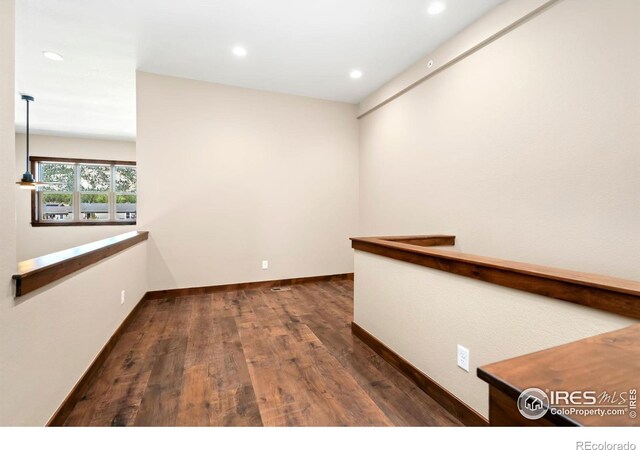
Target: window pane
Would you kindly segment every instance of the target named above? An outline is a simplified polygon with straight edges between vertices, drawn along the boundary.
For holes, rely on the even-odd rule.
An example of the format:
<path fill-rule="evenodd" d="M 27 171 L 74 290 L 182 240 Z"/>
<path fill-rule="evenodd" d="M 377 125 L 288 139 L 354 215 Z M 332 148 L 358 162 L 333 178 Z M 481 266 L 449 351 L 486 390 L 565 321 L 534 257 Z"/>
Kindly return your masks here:
<path fill-rule="evenodd" d="M 114 169 L 115 184 L 115 188 L 116 192 L 135 193 L 137 188 L 137 174 L 136 167 L 128 166 L 116 166 Z"/>
<path fill-rule="evenodd" d="M 69 192 L 74 190 L 74 168 L 73 164 L 55 163 L 39 163 L 39 180 L 45 182 L 51 182 L 55 184 L 46 185 L 42 187 L 42 191 L 64 191 Z"/>
<path fill-rule="evenodd" d="M 69 193 L 55 193 L 43 192 L 39 195 L 43 195 L 42 218 L 43 220 L 52 221 L 73 221 L 73 195 Z"/>
<path fill-rule="evenodd" d="M 82 220 L 109 220 L 109 205 L 108 194 L 80 194 L 80 216 Z"/>
<path fill-rule="evenodd" d="M 137 195 L 116 195 L 116 220 L 136 220 L 137 216 Z"/>
<path fill-rule="evenodd" d="M 110 166 L 100 165 L 80 165 L 80 189 L 83 191 L 106 191 L 110 190 L 110 174 L 111 170 Z"/>

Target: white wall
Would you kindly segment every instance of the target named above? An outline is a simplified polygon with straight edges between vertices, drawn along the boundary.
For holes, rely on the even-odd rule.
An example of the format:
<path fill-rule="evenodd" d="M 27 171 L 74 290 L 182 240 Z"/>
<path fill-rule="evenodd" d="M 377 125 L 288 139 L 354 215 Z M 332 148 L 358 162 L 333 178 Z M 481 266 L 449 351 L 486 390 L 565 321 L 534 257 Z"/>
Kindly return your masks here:
<path fill-rule="evenodd" d="M 0 386 L 1 409 L 0 414 L 0 425 L 45 425 L 124 319 L 147 291 L 146 275 L 147 267 L 147 243 L 143 242 L 57 282 L 15 300 L 11 308 L 3 310 L 2 336 L 3 346 L 0 357 L 3 382 Z M 125 289 L 127 301 L 122 306 L 120 302 L 120 291 Z"/>
<path fill-rule="evenodd" d="M 640 1 L 563 0 L 486 46 L 361 119 L 360 126 L 360 234 L 365 235 L 447 233 L 458 235 L 459 247 L 466 252 L 640 280 L 640 51 Z"/>
<path fill-rule="evenodd" d="M 352 272 L 353 262 L 348 237 L 357 232 L 358 126 L 353 105 L 239 88 L 138 72 L 137 83 L 137 153 L 139 168 L 140 229 L 150 230 L 149 277 L 151 290 Z M 261 260 L 269 260 L 269 270 L 261 270 Z"/>
<path fill-rule="evenodd" d="M 16 253 L 15 192 L 16 188 L 14 182 L 15 153 L 14 144 L 15 133 L 14 124 L 14 85 L 15 9 L 14 0 L 0 0 L 0 68 L 0 136 L 0 211 L 5 211 L 0 216 L 0 232 L 1 236 L 0 253 L 0 424 L 5 424 L 12 412 L 10 407 L 4 402 L 4 395 L 7 390 L 12 388 L 15 381 L 7 370 L 7 363 L 5 357 L 11 349 L 11 337 L 8 331 L 8 325 L 11 320 L 13 305 L 12 285 L 11 276 L 16 268 Z"/>
<path fill-rule="evenodd" d="M 456 234 L 459 249 L 471 253 L 640 280 L 640 51 L 640 1 L 561 0 L 386 104 L 364 116 L 360 122 L 360 231 L 363 235 Z M 488 413 L 488 386 L 476 377 L 476 367 L 620 328 L 638 321 L 584 307 L 362 252 L 355 252 L 355 322 L 484 416 Z M 473 49 L 477 43 L 472 40 L 497 24 L 506 25 L 496 14 L 509 14 L 515 20 L 512 0 L 456 38 L 453 47 Z M 401 76 L 363 102 L 363 112 L 392 97 L 390 87 L 405 86 L 412 74 Z M 470 373 L 460 370 L 456 364 L 456 344 L 470 348 Z M 528 0 L 527 9 L 545 2 Z M 411 70 L 424 74 L 416 65 Z"/>
<path fill-rule="evenodd" d="M 19 190 L 16 196 L 17 228 L 17 256 L 20 261 L 29 259 L 120 234 L 136 229 L 136 226 L 92 226 L 70 227 L 31 227 L 31 204 L 29 191 Z M 31 156 L 39 156 L 136 161 L 135 142 L 125 141 L 31 135 L 30 140 Z M 25 172 L 25 134 L 16 134 L 16 180 Z M 37 104 L 33 104 L 32 111 L 37 108 Z"/>
<path fill-rule="evenodd" d="M 16 195 L 16 162 L 14 118 L 14 1 L 0 0 L 0 111 L 0 211 L 0 230 L 2 237 L 0 254 L 0 425 L 44 425 L 55 411 L 126 316 L 146 292 L 147 244 L 142 243 L 73 275 L 23 297 L 14 300 L 11 276 L 16 271 L 16 202 L 24 201 Z M 61 246 L 60 237 L 47 236 L 43 233 L 36 238 L 43 249 L 52 244 L 47 240 L 56 239 Z M 120 304 L 120 289 L 126 289 L 127 299 L 124 305 Z M 63 145 L 56 152 L 70 149 L 70 145 Z M 117 232 L 124 232 L 123 227 L 119 227 Z M 62 156 L 75 156 L 72 152 Z M 89 156 L 83 152 L 77 156 Z M 20 210 L 25 205 L 18 203 Z M 40 148 L 34 154 L 41 154 Z"/>
<path fill-rule="evenodd" d="M 471 24 L 397 75 L 360 102 L 358 111 L 360 117 L 385 104 L 407 91 L 417 84 L 436 74 L 508 32 L 515 27 L 533 17 L 554 3 L 561 0 L 513 0 L 504 1 Z"/>
<path fill-rule="evenodd" d="M 516 290 L 364 252 L 355 251 L 355 322 L 479 413 L 488 418 L 488 385 L 476 376 L 477 367 L 621 328 L 639 322 L 633 320 L 587 307 Z M 468 373 L 457 367 L 457 344 L 465 346 L 470 352 L 470 369 Z"/>

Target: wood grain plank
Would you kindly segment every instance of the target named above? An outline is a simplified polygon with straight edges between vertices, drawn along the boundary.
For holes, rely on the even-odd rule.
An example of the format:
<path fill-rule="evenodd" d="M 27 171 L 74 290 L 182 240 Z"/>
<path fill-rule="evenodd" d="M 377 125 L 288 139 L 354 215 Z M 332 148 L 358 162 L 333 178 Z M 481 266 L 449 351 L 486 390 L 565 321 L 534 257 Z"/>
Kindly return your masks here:
<path fill-rule="evenodd" d="M 366 346 L 351 336 L 353 280 L 341 279 L 292 285 L 289 291 L 273 292 L 267 287 L 222 291 L 203 295 L 148 300 L 122 334 L 93 381 L 87 395 L 72 410 L 67 425 L 116 426 L 120 425 L 233 426 L 299 426 L 460 425 L 456 420 Z"/>
<path fill-rule="evenodd" d="M 308 425 L 323 426 L 334 424 L 351 425 L 380 425 L 389 424 L 388 420 L 371 400 L 362 392 L 360 387 L 344 371 L 337 360 L 328 352 L 321 342 L 305 324 L 299 322 L 297 314 L 292 314 L 288 308 L 295 295 L 293 291 L 263 293 L 261 302 L 254 302 L 259 325 L 254 324 L 246 335 L 252 337 L 259 334 L 256 328 L 261 327 L 260 341 L 268 341 L 271 345 L 266 348 L 271 350 L 276 358 L 269 357 L 272 355 L 253 355 L 252 360 L 262 362 L 251 366 L 253 379 L 264 379 L 271 380 L 270 386 L 278 387 L 270 392 L 261 390 L 265 397 L 284 394 L 288 401 L 268 402 L 283 404 L 300 414 L 294 421 Z M 277 411 L 275 419 L 290 418 L 295 416 L 290 412 Z M 277 366 L 269 365 L 263 361 L 277 360 L 283 362 Z M 267 412 L 262 416 L 266 423 Z M 271 368 L 269 375 L 264 372 Z M 253 347 L 245 344 L 246 349 Z M 292 408 L 292 403 L 298 406 Z M 331 392 L 330 396 L 325 394 Z"/>
<path fill-rule="evenodd" d="M 258 324 L 242 323 L 239 330 L 247 356 L 249 372 L 252 380 L 263 424 L 267 426 L 301 426 L 309 423 L 311 412 L 311 401 L 307 392 L 299 389 L 299 375 L 296 367 L 296 360 L 290 355 L 280 354 L 278 358 L 273 357 L 276 351 L 271 341 L 271 334 Z"/>
<path fill-rule="evenodd" d="M 216 319 L 216 338 L 214 363 L 210 364 L 208 370 L 209 376 L 215 377 L 219 402 L 219 422 L 221 426 L 261 426 L 262 422 L 247 364 L 237 327 L 233 317 L 222 317 Z"/>
<path fill-rule="evenodd" d="M 361 387 L 344 369 L 340 364 L 327 350 L 319 339 L 314 342 L 309 342 L 300 354 L 301 360 L 310 362 L 309 369 L 317 375 L 308 379 L 315 381 L 315 386 L 319 392 L 332 392 L 329 398 L 333 401 L 332 410 L 339 413 L 344 425 L 353 426 L 388 426 L 393 424 Z"/>
<path fill-rule="evenodd" d="M 176 425 L 181 426 L 218 426 L 219 400 L 215 380 L 209 376 L 209 371 L 208 364 L 201 364 L 186 368 L 181 392 Z"/>
<path fill-rule="evenodd" d="M 182 336 L 160 340 L 158 344 L 158 356 L 150 375 L 147 386 L 134 422 L 136 426 L 172 426 L 176 424 L 184 369 L 184 360 L 188 338 Z"/>
<path fill-rule="evenodd" d="M 214 351 L 215 337 L 214 329 L 215 325 L 215 311 L 213 307 L 213 300 L 210 295 L 206 295 L 193 300 L 191 311 L 191 316 L 189 320 L 188 340 L 187 349 L 185 360 L 185 367 L 198 366 L 206 366 L 214 361 L 215 355 Z"/>
<path fill-rule="evenodd" d="M 142 372 L 134 371 L 133 373 L 116 377 L 109 389 L 99 401 L 95 412 L 89 424 L 91 426 L 129 426 L 133 425 L 145 391 L 146 391 L 151 372 L 149 371 Z"/>

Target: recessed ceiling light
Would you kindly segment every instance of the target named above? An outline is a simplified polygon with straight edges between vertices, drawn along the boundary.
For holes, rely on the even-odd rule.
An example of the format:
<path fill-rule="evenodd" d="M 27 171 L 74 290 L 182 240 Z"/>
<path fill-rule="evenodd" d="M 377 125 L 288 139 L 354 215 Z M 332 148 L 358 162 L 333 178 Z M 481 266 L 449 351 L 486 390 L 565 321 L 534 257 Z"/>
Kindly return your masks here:
<path fill-rule="evenodd" d="M 432 15 L 436 15 L 442 13 L 446 8 L 446 4 L 442 2 L 434 2 L 429 5 L 427 10 L 428 14 Z"/>
<path fill-rule="evenodd" d="M 359 70 L 352 70 L 350 73 L 350 77 L 353 79 L 360 79 L 362 76 L 363 75 L 361 71 Z"/>
<path fill-rule="evenodd" d="M 244 47 L 240 46 L 235 46 L 232 50 L 233 54 L 238 57 L 244 57 L 247 55 L 247 51 Z"/>
<path fill-rule="evenodd" d="M 43 51 L 42 53 L 45 58 L 55 61 L 62 61 L 64 60 L 63 56 L 57 53 L 49 51 Z"/>

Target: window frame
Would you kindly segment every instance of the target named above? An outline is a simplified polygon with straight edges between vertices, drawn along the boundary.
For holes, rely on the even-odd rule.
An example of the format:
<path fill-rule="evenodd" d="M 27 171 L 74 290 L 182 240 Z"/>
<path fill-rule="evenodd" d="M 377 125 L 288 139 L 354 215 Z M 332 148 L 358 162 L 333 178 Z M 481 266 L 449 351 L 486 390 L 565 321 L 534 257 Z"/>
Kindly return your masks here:
<path fill-rule="evenodd" d="M 131 222 L 131 219 L 117 219 L 118 211 L 118 196 L 135 196 L 136 200 L 136 219 L 133 219 L 134 223 L 137 219 L 137 201 L 138 197 L 137 188 L 137 168 L 134 163 L 133 166 L 136 167 L 136 192 L 124 191 L 118 191 L 116 184 L 116 179 L 115 175 L 118 168 L 129 167 L 132 165 L 117 164 L 111 165 L 111 172 L 112 176 L 111 181 L 111 189 L 110 194 L 112 197 L 112 202 L 113 210 L 112 215 L 115 221 L 122 222 L 122 221 Z"/>
<path fill-rule="evenodd" d="M 135 161 L 105 160 L 54 157 L 30 156 L 30 169 L 35 178 L 39 181 L 39 163 L 68 163 L 74 165 L 74 175 L 73 210 L 73 220 L 65 221 L 47 221 L 40 218 L 41 203 L 43 197 L 42 193 L 46 193 L 50 191 L 35 190 L 31 192 L 31 225 L 35 227 L 68 226 L 129 226 L 137 224 L 137 210 L 135 219 L 117 219 L 116 206 L 116 200 L 118 193 L 115 192 L 115 167 L 120 166 L 137 166 Z M 108 195 L 109 201 L 109 218 L 101 220 L 81 220 L 81 210 L 80 198 L 81 194 L 92 193 L 80 190 L 80 168 L 82 164 L 93 165 L 110 165 L 110 189 L 99 193 Z M 136 203 L 138 198 L 136 181 Z"/>

